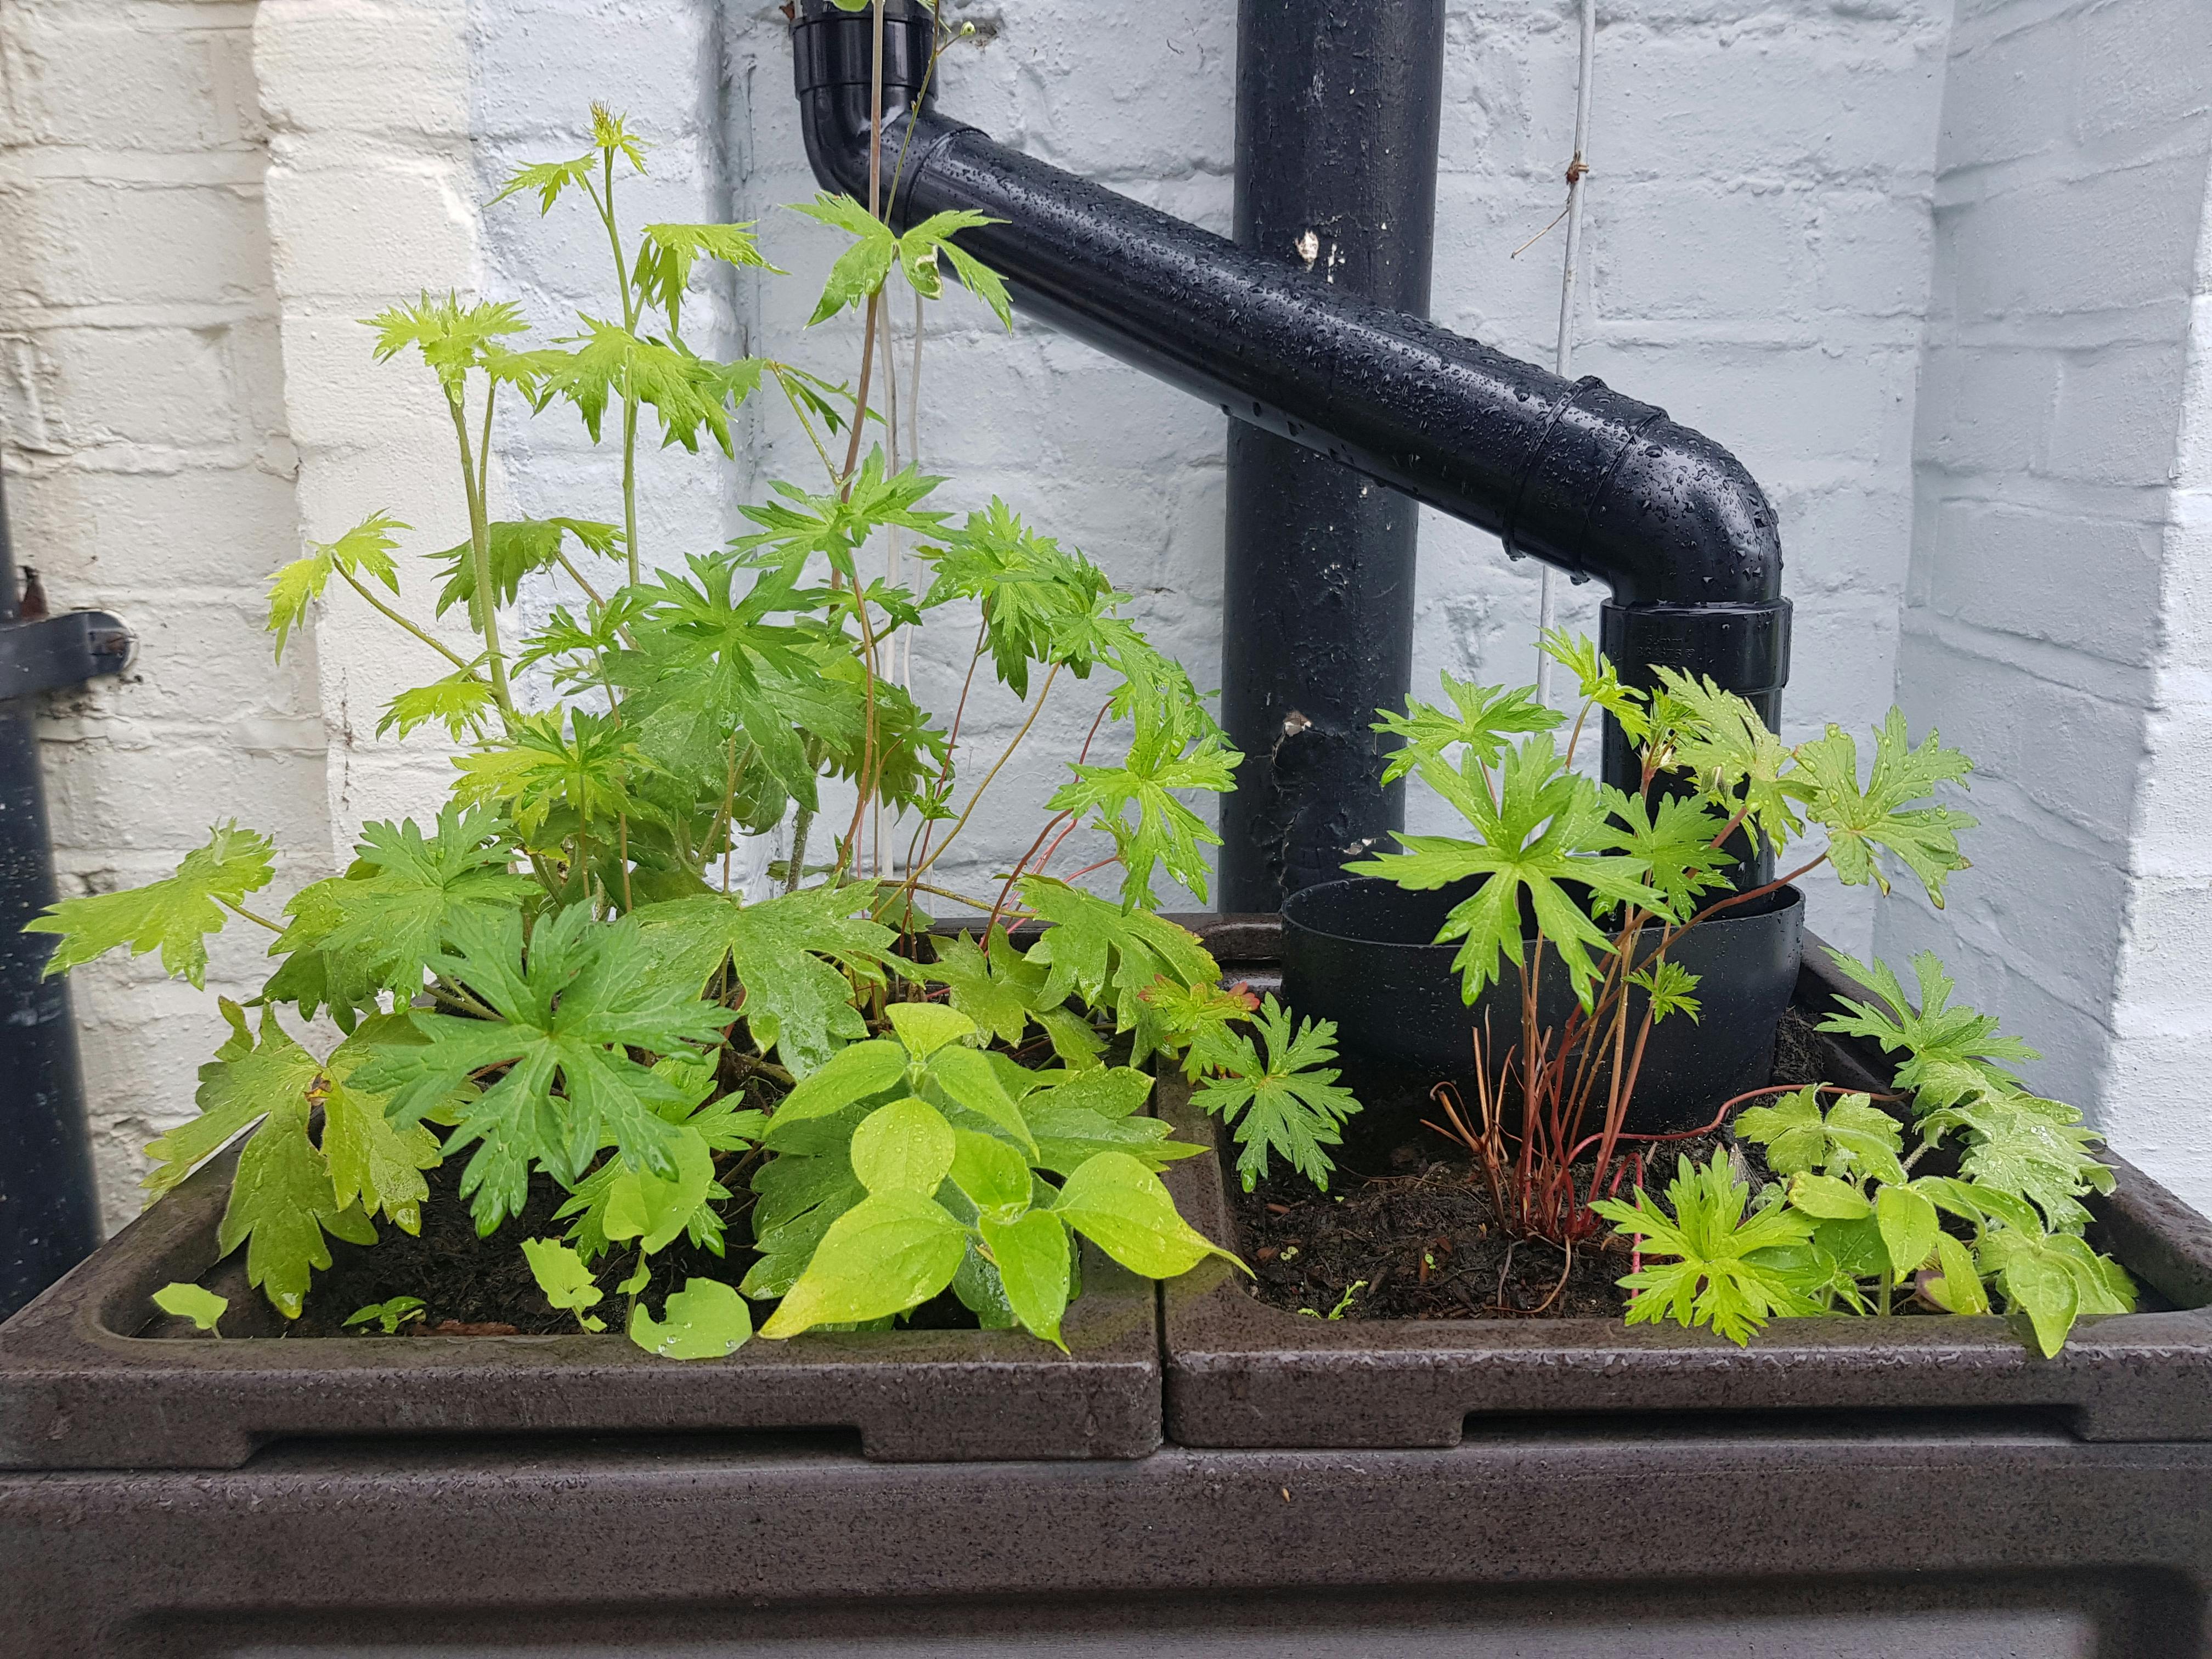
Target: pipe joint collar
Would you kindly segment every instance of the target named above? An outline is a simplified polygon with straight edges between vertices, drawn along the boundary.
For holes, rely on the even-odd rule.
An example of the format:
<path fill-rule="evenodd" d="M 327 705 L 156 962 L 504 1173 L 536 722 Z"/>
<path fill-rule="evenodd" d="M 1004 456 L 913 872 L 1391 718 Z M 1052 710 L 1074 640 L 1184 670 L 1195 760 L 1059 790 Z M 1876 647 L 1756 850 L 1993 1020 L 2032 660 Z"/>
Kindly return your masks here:
<path fill-rule="evenodd" d="M 846 11 L 828 0 L 803 0 L 792 27 L 796 90 L 803 100 L 811 93 L 843 87 L 871 88 L 873 81 L 873 19 L 872 10 Z M 932 46 L 932 17 L 927 9 L 910 0 L 885 0 L 884 84 L 887 106 L 903 106 L 921 96 L 927 77 Z"/>
<path fill-rule="evenodd" d="M 1657 684 L 1653 670 L 1662 665 L 1709 678 L 1759 704 L 1783 689 L 1788 679 L 1792 607 L 1789 599 L 1779 598 L 1760 602 L 1699 605 L 1605 603 L 1601 612 L 1601 647 L 1630 682 L 1649 687 Z"/>

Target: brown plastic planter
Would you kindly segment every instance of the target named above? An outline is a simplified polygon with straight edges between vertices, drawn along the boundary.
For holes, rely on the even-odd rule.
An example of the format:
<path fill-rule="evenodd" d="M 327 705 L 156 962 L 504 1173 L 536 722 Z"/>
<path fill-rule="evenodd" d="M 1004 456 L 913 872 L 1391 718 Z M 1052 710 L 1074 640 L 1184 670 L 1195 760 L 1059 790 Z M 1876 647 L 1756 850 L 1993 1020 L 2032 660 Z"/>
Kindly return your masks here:
<path fill-rule="evenodd" d="M 810 1334 L 781 1343 L 757 1340 L 721 1361 L 669 1361 L 647 1354 L 618 1335 L 190 1340 L 138 1334 L 160 1318 L 148 1299 L 165 1282 L 197 1279 L 216 1261 L 216 1232 L 231 1176 L 228 1157 L 200 1170 L 0 1328 L 0 1468 L 237 1468 L 264 1442 L 282 1437 L 837 1428 L 857 1430 L 868 1458 L 888 1462 L 1143 1457 L 1161 1443 L 1160 1390 L 1154 1288 L 1094 1251 L 1085 1256 L 1083 1293 L 1065 1322 L 1066 1355 L 1019 1331 L 930 1331 Z"/>
<path fill-rule="evenodd" d="M 1848 1317 L 1778 1320 L 1743 1350 L 1707 1333 L 1595 1320 L 1330 1322 L 1301 1316 L 1256 1301 L 1227 1264 L 1210 1262 L 1164 1287 L 1168 1436 L 1182 1445 L 1231 1448 L 1406 1448 L 1457 1446 L 1469 1419 L 1535 1413 L 2054 1408 L 2087 1441 L 2212 1441 L 2212 1225 L 2134 1168 L 2113 1158 L 2119 1182 L 2112 1198 L 2092 1201 L 2106 1244 L 2168 1310 L 2082 1321 L 2057 1358 L 2040 1358 L 1999 1317 L 1875 1320 Z M 1184 1214 L 1208 1236 L 1237 1244 L 1221 1158 L 1192 1158 L 1167 1176 Z M 1808 1013 L 1827 1012 L 1838 991 L 1851 989 L 1809 937 L 1796 1000 Z M 1218 946 L 1257 987 L 1269 970 L 1264 928 L 1242 918 Z M 1189 1106 L 1188 1090 L 1164 1083 L 1160 1106 L 1179 1138 L 1212 1145 L 1216 1125 Z M 1832 1081 L 1871 1083 L 1869 1054 L 1832 1042 L 1826 1070 Z"/>

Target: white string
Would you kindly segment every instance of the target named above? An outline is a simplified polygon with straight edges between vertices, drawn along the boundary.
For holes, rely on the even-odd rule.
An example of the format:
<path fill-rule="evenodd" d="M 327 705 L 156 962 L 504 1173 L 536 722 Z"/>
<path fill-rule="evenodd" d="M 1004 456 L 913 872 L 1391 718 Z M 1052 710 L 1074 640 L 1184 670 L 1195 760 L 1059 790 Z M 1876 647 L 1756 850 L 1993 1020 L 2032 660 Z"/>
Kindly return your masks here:
<path fill-rule="evenodd" d="M 1595 26 L 1595 0 L 1583 0 L 1573 157 L 1568 173 L 1567 229 L 1553 371 L 1563 379 L 1569 375 L 1572 357 L 1575 291 L 1582 233 L 1583 191 L 1591 100 Z M 1540 636 L 1557 627 L 1557 573 L 1547 562 L 1541 570 L 1540 593 Z M 1550 704 L 1553 661 L 1539 647 L 1537 668 L 1538 702 Z"/>

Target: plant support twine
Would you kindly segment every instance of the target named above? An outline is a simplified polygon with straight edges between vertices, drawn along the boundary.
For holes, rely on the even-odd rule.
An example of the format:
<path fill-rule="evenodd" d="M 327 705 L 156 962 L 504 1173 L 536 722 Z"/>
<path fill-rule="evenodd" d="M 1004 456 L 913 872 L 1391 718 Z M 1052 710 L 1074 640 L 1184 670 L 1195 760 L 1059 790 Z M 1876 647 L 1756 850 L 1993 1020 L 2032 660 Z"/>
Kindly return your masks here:
<path fill-rule="evenodd" d="M 1583 227 L 1583 180 L 1589 170 L 1586 161 L 1591 100 L 1595 25 L 1595 0 L 1583 0 L 1581 20 L 1576 116 L 1572 159 L 1565 174 L 1568 196 L 1565 215 L 1567 223 L 1559 311 L 1553 371 L 1563 379 L 1569 375 L 1572 356 L 1574 297 Z M 1548 706 L 1552 696 L 1553 660 L 1540 647 L 1541 635 L 1557 626 L 1557 572 L 1547 562 L 1541 571 L 1540 593 L 1540 642 L 1537 667 L 1538 701 Z"/>

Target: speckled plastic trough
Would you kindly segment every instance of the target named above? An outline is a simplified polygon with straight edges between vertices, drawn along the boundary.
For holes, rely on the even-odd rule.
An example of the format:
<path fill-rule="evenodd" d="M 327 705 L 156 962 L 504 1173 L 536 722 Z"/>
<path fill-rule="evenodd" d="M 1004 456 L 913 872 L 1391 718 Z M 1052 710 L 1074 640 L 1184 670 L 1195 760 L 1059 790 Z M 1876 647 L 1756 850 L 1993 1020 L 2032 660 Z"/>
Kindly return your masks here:
<path fill-rule="evenodd" d="M 1470 1419 L 1536 1413 L 2055 1408 L 2081 1438 L 2093 1441 L 2212 1441 L 2212 1223 L 2125 1163 L 2115 1158 L 2117 1191 L 2094 1203 L 2103 1243 L 2170 1310 L 2082 1321 L 2057 1358 L 2036 1356 L 2000 1317 L 1875 1319 L 1842 1317 L 1777 1321 L 1742 1350 L 1707 1333 L 1602 1321 L 1322 1322 L 1260 1303 L 1226 1263 L 1212 1262 L 1163 1287 L 1167 1434 L 1181 1445 L 1230 1448 L 1405 1448 L 1456 1446 Z M 1183 1212 L 1211 1237 L 1230 1239 L 1235 1227 L 1218 1158 L 1177 1164 L 1168 1178 Z M 1214 945 L 1225 966 L 1261 985 L 1271 969 L 1267 927 L 1247 917 L 1218 932 Z M 1796 1000 L 1808 1014 L 1829 1012 L 1838 992 L 1867 994 L 1832 969 L 1818 942 L 1809 939 Z M 1189 1106 L 1187 1090 L 1164 1083 L 1160 1107 L 1180 1138 L 1212 1145 L 1216 1125 Z M 1830 1079 L 1873 1087 L 1879 1053 L 1830 1041 Z"/>
<path fill-rule="evenodd" d="M 1093 1251 L 1085 1255 L 1085 1293 L 1068 1312 L 1066 1355 L 1019 1331 L 814 1334 L 780 1343 L 757 1339 L 722 1361 L 669 1361 L 644 1353 L 621 1335 L 190 1339 L 138 1335 L 156 1316 L 149 1293 L 170 1280 L 199 1279 L 216 1260 L 216 1231 L 231 1179 L 228 1158 L 206 1166 L 0 1328 L 0 1468 L 238 1468 L 264 1443 L 285 1437 L 610 1432 L 820 1428 L 857 1429 L 866 1456 L 885 1462 L 1141 1457 L 1160 1444 L 1160 1384 L 1153 1286 Z"/>

